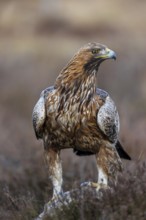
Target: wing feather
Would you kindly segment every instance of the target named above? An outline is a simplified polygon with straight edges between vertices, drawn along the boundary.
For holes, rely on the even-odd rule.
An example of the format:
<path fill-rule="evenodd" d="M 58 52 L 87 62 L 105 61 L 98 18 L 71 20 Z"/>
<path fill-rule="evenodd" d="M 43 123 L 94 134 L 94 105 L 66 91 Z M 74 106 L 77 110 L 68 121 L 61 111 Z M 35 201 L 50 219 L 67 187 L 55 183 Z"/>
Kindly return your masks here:
<path fill-rule="evenodd" d="M 102 132 L 108 137 L 109 141 L 113 142 L 113 143 L 117 142 L 118 135 L 120 126 L 119 117 L 115 104 L 108 94 L 109 93 L 105 93 L 108 95 L 104 96 L 104 103 L 100 108 L 97 114 L 97 123 Z"/>
<path fill-rule="evenodd" d="M 49 87 L 42 91 L 39 99 L 34 107 L 32 115 L 32 118 L 33 126 L 37 139 L 42 138 L 43 131 L 43 127 L 46 117 L 45 101 L 48 94 L 54 90 L 54 87 L 52 86 L 50 87 Z"/>

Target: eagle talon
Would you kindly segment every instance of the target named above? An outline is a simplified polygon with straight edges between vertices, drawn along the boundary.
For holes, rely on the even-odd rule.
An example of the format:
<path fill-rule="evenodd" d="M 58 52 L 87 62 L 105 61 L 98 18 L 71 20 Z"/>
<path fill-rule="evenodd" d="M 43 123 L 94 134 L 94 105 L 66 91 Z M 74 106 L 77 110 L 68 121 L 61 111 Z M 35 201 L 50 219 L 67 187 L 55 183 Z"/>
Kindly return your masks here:
<path fill-rule="evenodd" d="M 92 182 L 90 184 L 92 185 L 89 185 L 93 188 L 95 188 L 97 192 L 101 189 L 107 190 L 105 189 L 110 189 L 110 187 L 105 184 Z"/>
<path fill-rule="evenodd" d="M 80 184 L 80 187 L 84 187 L 88 186 L 93 188 L 97 190 L 95 191 L 99 191 L 101 189 L 110 189 L 110 187 L 105 184 L 93 182 L 89 181 L 90 182 L 84 182 Z"/>

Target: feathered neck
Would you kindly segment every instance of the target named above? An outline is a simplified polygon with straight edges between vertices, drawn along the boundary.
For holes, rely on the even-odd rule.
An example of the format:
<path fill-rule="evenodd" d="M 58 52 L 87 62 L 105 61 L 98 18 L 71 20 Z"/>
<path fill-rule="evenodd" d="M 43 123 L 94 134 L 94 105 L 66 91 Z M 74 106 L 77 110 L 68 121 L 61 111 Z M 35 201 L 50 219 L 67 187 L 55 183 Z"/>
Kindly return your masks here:
<path fill-rule="evenodd" d="M 72 97 L 79 96 L 81 100 L 82 99 L 91 99 L 94 94 L 95 94 L 96 90 L 96 70 L 88 71 L 85 70 L 84 65 L 84 61 L 80 58 L 77 56 L 75 56 L 69 63 L 61 72 L 57 78 L 55 83 L 55 87 L 62 96 L 66 95 L 66 100 Z"/>

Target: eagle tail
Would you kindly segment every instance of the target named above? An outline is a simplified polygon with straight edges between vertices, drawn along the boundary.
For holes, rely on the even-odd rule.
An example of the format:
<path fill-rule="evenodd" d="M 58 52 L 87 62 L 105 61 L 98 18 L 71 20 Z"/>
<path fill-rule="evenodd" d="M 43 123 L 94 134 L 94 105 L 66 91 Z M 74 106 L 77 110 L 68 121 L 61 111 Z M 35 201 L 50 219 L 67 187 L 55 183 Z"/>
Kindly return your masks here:
<path fill-rule="evenodd" d="M 124 149 L 119 141 L 116 143 L 116 149 L 120 157 L 120 158 L 124 159 L 131 160 L 131 158 L 128 154 Z"/>

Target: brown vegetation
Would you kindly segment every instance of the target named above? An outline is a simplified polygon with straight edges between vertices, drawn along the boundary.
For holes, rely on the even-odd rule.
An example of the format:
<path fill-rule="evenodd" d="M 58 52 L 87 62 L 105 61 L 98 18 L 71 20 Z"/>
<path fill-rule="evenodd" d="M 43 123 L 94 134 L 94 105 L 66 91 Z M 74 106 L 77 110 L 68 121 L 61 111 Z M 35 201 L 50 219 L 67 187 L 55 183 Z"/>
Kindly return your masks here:
<path fill-rule="evenodd" d="M 29 1 L 8 0 L 0 2 L 0 110 L 0 206 L 0 219 L 15 220 L 28 219 L 32 219 L 40 213 L 44 205 L 52 196 L 51 186 L 48 180 L 43 160 L 43 151 L 42 144 L 36 140 L 33 132 L 31 120 L 31 115 L 33 107 L 41 91 L 47 86 L 52 85 L 58 73 L 64 65 L 79 48 L 88 42 L 94 41 L 106 44 L 110 48 L 117 52 L 118 58 L 116 62 L 107 61 L 100 69 L 99 78 L 98 82 L 100 87 L 108 91 L 117 104 L 120 113 L 121 125 L 121 130 L 120 137 L 126 149 L 133 159 L 132 163 L 124 161 L 125 172 L 119 178 L 117 186 L 113 186 L 114 193 L 106 192 L 102 200 L 98 201 L 88 193 L 86 198 L 78 204 L 73 204 L 68 209 L 64 209 L 63 213 L 57 213 L 53 219 L 98 219 L 102 220 L 117 219 L 140 219 L 138 220 L 146 219 L 146 167 L 145 163 L 146 155 L 146 88 L 145 84 L 146 80 L 146 64 L 145 60 L 146 54 L 146 48 L 145 39 L 146 31 L 145 26 L 146 16 L 145 9 L 146 5 L 145 1 L 129 0 L 125 2 L 118 0 L 112 0 L 109 2 L 100 0 L 92 3 L 88 1 L 68 1 L 64 0 L 60 1 L 43 0 Z M 96 180 L 96 169 L 94 157 L 79 158 L 73 155 L 72 151 L 68 150 L 62 152 L 62 156 L 64 173 L 64 189 L 67 190 L 78 186 L 80 182 L 91 179 Z"/>

